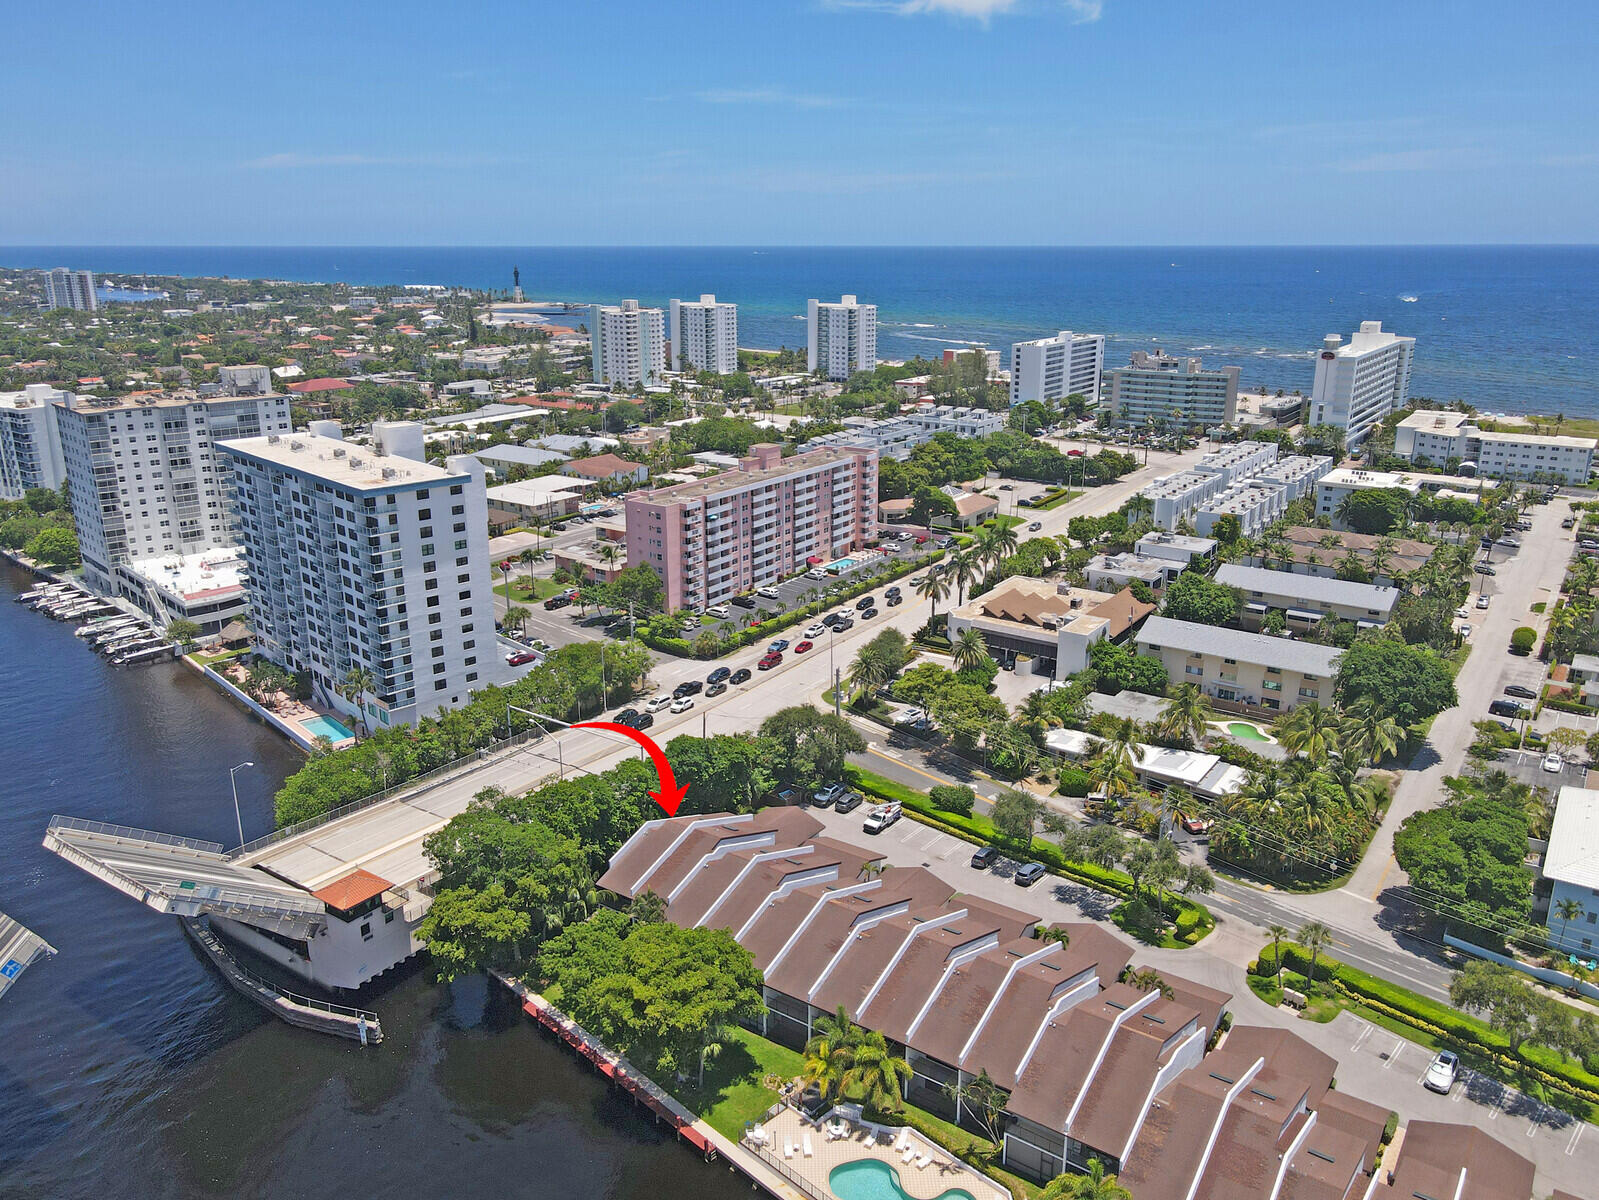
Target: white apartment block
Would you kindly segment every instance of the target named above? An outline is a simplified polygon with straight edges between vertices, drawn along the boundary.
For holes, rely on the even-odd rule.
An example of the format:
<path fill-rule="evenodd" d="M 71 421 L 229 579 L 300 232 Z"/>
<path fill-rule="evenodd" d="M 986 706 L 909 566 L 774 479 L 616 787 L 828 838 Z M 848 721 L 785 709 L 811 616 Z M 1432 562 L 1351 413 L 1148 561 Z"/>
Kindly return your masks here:
<path fill-rule="evenodd" d="M 1277 486 L 1283 488 L 1289 503 L 1311 494 L 1317 482 L 1333 469 L 1335 463 L 1331 457 L 1319 456 L 1292 455 L 1280 459 L 1251 477 L 1249 483 Z"/>
<path fill-rule="evenodd" d="M 663 578 L 666 610 L 712 604 L 780 580 L 815 565 L 831 563 L 875 540 L 877 528 L 878 457 L 874 448 L 838 447 L 783 458 L 777 444 L 756 444 L 735 470 L 690 483 L 633 492 L 625 498 L 628 567 L 648 565 Z"/>
<path fill-rule="evenodd" d="M 1140 494 L 1153 503 L 1149 518 L 1158 529 L 1171 531 L 1198 510 L 1201 505 L 1226 489 L 1228 483 L 1222 474 L 1188 471 L 1157 479 L 1143 489 Z"/>
<path fill-rule="evenodd" d="M 882 420 L 854 417 L 843 419 L 846 429 L 810 439 L 801 448 L 804 452 L 831 447 L 850 446 L 876 448 L 880 457 L 904 461 L 915 447 L 930 441 L 939 433 L 948 433 L 965 440 L 983 438 L 1003 430 L 1006 425 L 1006 414 L 976 407 L 923 404 L 904 416 Z"/>
<path fill-rule="evenodd" d="M 1106 403 L 1118 424 L 1134 426 L 1171 424 L 1186 428 L 1210 428 L 1233 423 L 1236 417 L 1239 368 L 1234 366 L 1204 369 L 1200 357 L 1178 358 L 1158 352 L 1133 351 L 1130 366 L 1111 369 L 1106 392 Z"/>
<path fill-rule="evenodd" d="M 1010 401 L 1012 406 L 1029 401 L 1057 401 L 1074 394 L 1082 395 L 1092 403 L 1098 403 L 1103 368 L 1105 337 L 1100 334 L 1084 334 L 1063 330 L 1053 337 L 1016 343 L 1012 347 L 1010 364 L 1011 374 Z"/>
<path fill-rule="evenodd" d="M 190 391 L 107 397 L 78 396 L 67 392 L 53 404 L 87 584 L 104 593 L 117 592 L 115 569 L 121 563 L 172 554 L 186 555 L 232 542 L 226 502 L 228 470 L 214 447 L 224 439 L 285 433 L 291 428 L 288 395 L 202 398 Z"/>
<path fill-rule="evenodd" d="M 812 372 L 821 371 L 830 379 L 841 381 L 858 371 L 873 371 L 877 364 L 877 310 L 875 305 L 859 303 L 855 295 L 845 294 L 838 303 L 823 302 L 813 299 L 807 300 L 807 369 Z"/>
<path fill-rule="evenodd" d="M 55 413 L 55 403 L 66 395 L 45 384 L 29 384 L 20 392 L 0 393 L 0 500 L 19 500 L 31 488 L 59 488 L 66 478 Z"/>
<path fill-rule="evenodd" d="M 1346 345 L 1338 334 L 1327 334 L 1317 360 L 1309 412 L 1309 424 L 1329 424 L 1345 429 L 1346 445 L 1356 447 L 1387 414 L 1405 407 L 1416 339 L 1383 332 L 1380 321 L 1364 321 Z"/>
<path fill-rule="evenodd" d="M 1403 473 L 1374 471 L 1352 468 L 1338 468 L 1328 473 L 1317 482 L 1315 510 L 1317 517 L 1327 517 L 1333 529 L 1345 528 L 1336 513 L 1343 500 L 1356 490 L 1401 489 L 1413 496 L 1420 493 L 1420 485 L 1415 477 Z"/>
<path fill-rule="evenodd" d="M 1214 578 L 1217 583 L 1237 589 L 1243 596 L 1242 620 L 1259 624 L 1271 610 L 1283 611 L 1289 627 L 1297 631 L 1312 629 L 1327 617 L 1353 622 L 1365 628 L 1382 627 L 1391 619 L 1400 594 L 1394 587 L 1349 581 L 1334 577 L 1298 573 L 1228 562 L 1219 568 Z"/>
<path fill-rule="evenodd" d="M 707 371 L 720 375 L 732 374 L 738 370 L 737 308 L 735 304 L 717 301 L 714 294 L 702 294 L 697 302 L 672 299 L 669 303 L 669 332 L 672 366 L 678 369 Z"/>
<path fill-rule="evenodd" d="M 237 537 L 248 565 L 250 611 L 260 653 L 287 670 L 309 672 L 318 701 L 378 728 L 402 725 L 466 702 L 474 689 L 499 681 L 482 466 L 470 458 L 451 458 L 444 468 L 401 455 L 383 453 L 310 432 L 238 439 L 221 446 L 231 470 Z M 369 670 L 375 687 L 354 701 L 339 694 L 351 669 Z M 413 438 L 403 424 L 379 438 L 388 447 L 418 452 L 422 440 L 419 426 Z"/>
<path fill-rule="evenodd" d="M 1277 462 L 1279 449 L 1275 442 L 1242 441 L 1224 447 L 1200 458 L 1192 469 L 1197 473 L 1219 475 L 1225 485 L 1256 476 Z"/>
<path fill-rule="evenodd" d="M 1441 466 L 1458 459 L 1464 472 L 1471 463 L 1479 476 L 1494 479 L 1534 479 L 1580 486 L 1586 483 L 1592 471 L 1595 448 L 1599 445 L 1594 439 L 1513 431 L 1481 431 L 1466 414 L 1450 411 L 1421 410 L 1406 417 L 1395 429 L 1394 455 L 1412 461 Z"/>
<path fill-rule="evenodd" d="M 1195 531 L 1202 537 L 1212 536 L 1221 520 L 1229 516 L 1238 518 L 1241 536 L 1254 537 L 1273 522 L 1284 516 L 1290 499 L 1284 488 L 1277 484 L 1247 480 L 1235 484 L 1201 504 L 1194 515 L 1193 524 Z"/>
<path fill-rule="evenodd" d="M 274 381 L 271 367 L 259 364 L 224 366 L 219 367 L 219 382 L 224 393 L 234 396 L 267 395 L 274 391 Z"/>
<path fill-rule="evenodd" d="M 95 277 L 91 271 L 56 268 L 45 273 L 46 307 L 50 309 L 65 308 L 95 312 L 98 308 L 98 302 Z"/>
<path fill-rule="evenodd" d="M 1340 650 L 1311 642 L 1150 616 L 1135 636 L 1138 655 L 1160 658 L 1173 684 L 1195 683 L 1207 697 L 1277 713 L 1311 700 L 1326 704 L 1331 698 Z"/>
<path fill-rule="evenodd" d="M 589 322 L 593 378 L 597 383 L 626 385 L 658 385 L 666 365 L 665 332 L 665 315 L 660 308 L 641 308 L 637 300 L 627 299 L 617 306 L 591 305 Z"/>

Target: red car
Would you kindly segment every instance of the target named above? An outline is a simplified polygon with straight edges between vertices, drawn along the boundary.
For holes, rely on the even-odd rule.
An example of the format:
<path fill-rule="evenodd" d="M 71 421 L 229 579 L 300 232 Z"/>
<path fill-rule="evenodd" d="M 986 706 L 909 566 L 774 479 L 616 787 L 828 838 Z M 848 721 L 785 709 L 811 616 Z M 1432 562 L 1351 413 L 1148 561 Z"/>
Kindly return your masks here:
<path fill-rule="evenodd" d="M 781 663 L 784 656 L 780 653 L 769 653 L 759 660 L 758 665 L 758 669 L 763 670 L 767 670 L 772 668 Z"/>
<path fill-rule="evenodd" d="M 538 657 L 537 653 L 532 651 L 527 651 L 518 653 L 507 655 L 507 664 L 514 666 L 523 665 L 537 661 Z"/>
<path fill-rule="evenodd" d="M 802 654 L 810 651 L 813 647 L 813 642 L 806 640 L 798 643 L 794 648 L 795 654 Z"/>

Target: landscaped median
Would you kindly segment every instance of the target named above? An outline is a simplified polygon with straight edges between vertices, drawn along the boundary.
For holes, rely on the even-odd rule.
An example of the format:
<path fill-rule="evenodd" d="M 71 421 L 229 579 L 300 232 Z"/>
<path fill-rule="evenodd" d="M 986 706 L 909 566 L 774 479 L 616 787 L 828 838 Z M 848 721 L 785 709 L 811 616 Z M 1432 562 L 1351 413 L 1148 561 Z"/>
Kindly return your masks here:
<path fill-rule="evenodd" d="M 1578 1063 L 1537 1045 L 1525 1044 L 1512 1054 L 1510 1038 L 1476 1018 L 1322 954 L 1316 959 L 1315 980 L 1330 984 L 1345 1007 L 1433 1049 L 1446 1045 L 1461 1052 L 1469 1067 L 1491 1077 L 1521 1086 L 1526 1091 L 1587 1121 L 1599 1120 L 1599 1078 Z M 1296 944 L 1282 944 L 1282 969 L 1304 977 L 1310 968 L 1310 953 Z M 1268 979 L 1278 972 L 1272 946 L 1266 946 L 1250 971 L 1258 979 Z"/>
<path fill-rule="evenodd" d="M 1128 901 L 1134 896 L 1135 886 L 1132 876 L 1117 870 L 1067 859 L 1057 845 L 1035 836 L 1025 849 L 1000 834 L 988 818 L 976 813 L 969 816 L 937 809 L 925 794 L 858 766 L 846 765 L 845 773 L 852 786 L 866 795 L 900 803 L 903 810 L 917 820 L 976 845 L 991 845 L 1009 856 L 1039 862 L 1050 871 Z M 1175 923 L 1175 936 L 1165 934 L 1157 944 L 1178 949 L 1199 943 L 1214 927 L 1214 917 L 1204 905 L 1180 895 L 1167 894 L 1162 911 Z M 1127 908 L 1119 905 L 1113 918 Z"/>

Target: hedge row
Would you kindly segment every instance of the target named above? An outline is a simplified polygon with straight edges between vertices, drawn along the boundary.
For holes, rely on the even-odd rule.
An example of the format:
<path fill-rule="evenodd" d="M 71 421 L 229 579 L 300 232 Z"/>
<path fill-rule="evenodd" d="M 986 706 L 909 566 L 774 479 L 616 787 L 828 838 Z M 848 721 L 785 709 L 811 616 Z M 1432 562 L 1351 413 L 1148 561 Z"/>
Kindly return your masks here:
<path fill-rule="evenodd" d="M 678 637 L 657 637 L 650 634 L 642 627 L 636 632 L 637 639 L 651 648 L 674 656 L 713 659 L 735 650 L 766 641 L 810 617 L 823 614 L 876 588 L 938 561 L 944 557 L 945 551 L 935 551 L 924 558 L 909 562 L 902 561 L 894 562 L 891 569 L 866 578 L 857 579 L 842 592 L 796 609 L 787 610 L 751 627 L 743 627 L 709 654 L 701 655 L 689 639 Z"/>
<path fill-rule="evenodd" d="M 1015 846 L 997 833 L 990 819 L 979 814 L 968 816 L 937 809 L 924 794 L 851 764 L 844 768 L 852 788 L 881 800 L 897 802 L 923 822 L 975 845 L 992 845 L 1013 855 Z M 1131 899 L 1134 889 L 1131 877 L 1120 871 L 1067 859 L 1056 844 L 1034 837 L 1025 856 L 1040 862 L 1057 874 L 1125 899 Z M 1204 905 L 1177 894 L 1167 894 L 1163 912 L 1175 921 L 1178 939 L 1191 946 L 1204 938 L 1214 927 L 1214 917 Z"/>
<path fill-rule="evenodd" d="M 1548 697 L 1543 700 L 1543 707 L 1556 709 L 1560 711 L 1581 715 L 1591 715 L 1599 711 L 1593 707 L 1579 702 L 1555 697 Z"/>
<path fill-rule="evenodd" d="M 1337 990 L 1352 1000 L 1437 1038 L 1451 1040 L 1488 1058 L 1508 1072 L 1523 1072 L 1590 1105 L 1599 1105 L 1599 1077 L 1565 1057 L 1540 1046 L 1524 1045 L 1514 1056 L 1510 1052 L 1510 1039 L 1475 1017 L 1376 977 L 1322 954 L 1317 960 L 1316 979 L 1331 982 Z M 1308 976 L 1310 954 L 1295 943 L 1282 945 L 1283 967 Z M 1264 947 L 1254 968 L 1257 975 L 1268 976 L 1277 973 L 1271 946 Z"/>

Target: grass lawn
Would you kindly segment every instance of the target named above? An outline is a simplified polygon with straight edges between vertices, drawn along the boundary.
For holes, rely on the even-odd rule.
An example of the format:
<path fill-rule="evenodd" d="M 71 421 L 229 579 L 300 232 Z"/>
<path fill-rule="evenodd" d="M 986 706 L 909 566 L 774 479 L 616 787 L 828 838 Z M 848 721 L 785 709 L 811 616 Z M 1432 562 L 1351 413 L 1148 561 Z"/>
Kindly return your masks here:
<path fill-rule="evenodd" d="M 209 667 L 249 653 L 248 647 L 223 651 L 213 654 L 208 654 L 197 651 L 188 656 L 203 667 Z"/>
<path fill-rule="evenodd" d="M 693 1078 L 679 1083 L 660 1080 L 681 1102 L 700 1115 L 717 1131 L 735 1140 L 742 1136 L 746 1122 L 757 1120 L 777 1099 L 776 1091 L 763 1086 L 763 1078 L 771 1074 L 784 1082 L 799 1074 L 804 1063 L 800 1054 L 743 1028 L 737 1028 L 729 1035 L 719 1056 L 707 1060 L 703 1088 Z"/>
<path fill-rule="evenodd" d="M 1075 498 L 1086 494 L 1081 490 L 1068 491 L 1044 504 L 1036 504 L 1032 506 L 1035 511 L 1051 511 Z"/>
<path fill-rule="evenodd" d="M 568 590 L 570 586 L 559 584 L 549 577 L 532 577 L 524 576 L 513 579 L 510 586 L 514 601 L 524 602 L 531 601 L 542 601 L 560 592 Z"/>

